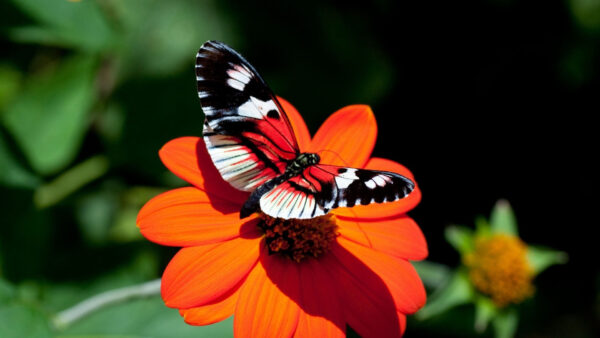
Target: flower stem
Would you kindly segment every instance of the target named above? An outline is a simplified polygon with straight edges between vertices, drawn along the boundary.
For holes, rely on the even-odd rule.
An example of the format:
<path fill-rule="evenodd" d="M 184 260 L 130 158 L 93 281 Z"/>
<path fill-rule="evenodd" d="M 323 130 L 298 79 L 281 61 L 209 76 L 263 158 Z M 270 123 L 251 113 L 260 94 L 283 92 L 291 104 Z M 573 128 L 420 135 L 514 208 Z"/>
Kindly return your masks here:
<path fill-rule="evenodd" d="M 62 330 L 66 328 L 75 322 L 89 314 L 104 307 L 127 300 L 135 298 L 139 298 L 156 295 L 160 293 L 161 280 L 157 279 L 140 284 L 107 291 L 93 296 L 69 308 L 58 313 L 52 320 L 55 328 Z"/>

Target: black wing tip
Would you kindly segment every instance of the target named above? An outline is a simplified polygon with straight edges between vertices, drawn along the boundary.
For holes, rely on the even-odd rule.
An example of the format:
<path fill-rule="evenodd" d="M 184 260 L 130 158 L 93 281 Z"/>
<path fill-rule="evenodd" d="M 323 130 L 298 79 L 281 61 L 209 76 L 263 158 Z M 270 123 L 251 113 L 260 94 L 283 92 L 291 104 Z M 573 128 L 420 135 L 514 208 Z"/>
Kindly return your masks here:
<path fill-rule="evenodd" d="M 410 179 L 402 175 L 398 174 L 397 174 L 402 180 L 403 181 L 405 185 L 403 186 L 401 190 L 404 195 L 399 198 L 404 198 L 411 194 L 415 189 L 416 185 L 413 180 Z"/>
<path fill-rule="evenodd" d="M 413 191 L 415 189 L 416 185 L 414 181 L 409 178 L 405 176 L 394 172 L 386 171 L 381 171 L 391 176 L 401 180 L 409 190 L 409 193 Z"/>
<path fill-rule="evenodd" d="M 241 211 L 240 209 L 240 219 L 244 219 L 250 216 L 253 212 L 246 209 L 242 209 Z"/>
<path fill-rule="evenodd" d="M 201 46 L 198 51 L 198 54 L 202 54 L 201 53 L 206 51 L 213 52 L 217 51 L 224 52 L 228 52 L 234 54 L 239 57 L 241 57 L 241 55 L 231 47 L 225 43 L 217 40 L 209 40 L 204 43 Z"/>
<path fill-rule="evenodd" d="M 236 61 L 244 65 L 260 80 L 262 84 L 266 86 L 266 84 L 252 64 L 251 64 L 237 51 L 228 45 L 220 41 L 214 40 L 208 40 L 202 45 L 198 51 L 196 58 L 197 59 L 196 64 L 203 58 L 202 54 L 216 54 L 221 53 L 225 55 L 229 54 L 233 56 Z"/>
<path fill-rule="evenodd" d="M 259 210 L 258 200 L 257 198 L 253 198 L 253 195 L 251 195 L 246 202 L 245 202 L 240 211 L 240 219 L 244 219 L 248 217 Z"/>
<path fill-rule="evenodd" d="M 411 193 L 414 189 L 415 189 L 416 185 L 413 180 L 410 179 L 403 176 L 404 179 Z"/>
<path fill-rule="evenodd" d="M 216 40 L 207 40 L 203 45 L 203 46 L 209 44 L 221 46 L 226 46 L 226 44 L 220 41 Z"/>

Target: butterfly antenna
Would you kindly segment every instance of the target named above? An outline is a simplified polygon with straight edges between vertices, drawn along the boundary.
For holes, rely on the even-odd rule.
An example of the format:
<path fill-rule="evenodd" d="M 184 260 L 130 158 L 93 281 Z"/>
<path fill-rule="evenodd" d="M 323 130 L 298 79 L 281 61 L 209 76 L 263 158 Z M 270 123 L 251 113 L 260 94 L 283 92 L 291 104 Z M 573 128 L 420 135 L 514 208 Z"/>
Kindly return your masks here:
<path fill-rule="evenodd" d="M 345 165 L 343 166 L 349 166 L 349 164 L 340 156 L 338 152 L 332 150 L 326 149 L 319 151 L 318 154 L 321 155 L 321 154 L 326 152 L 333 153 L 336 157 L 337 158 Z"/>

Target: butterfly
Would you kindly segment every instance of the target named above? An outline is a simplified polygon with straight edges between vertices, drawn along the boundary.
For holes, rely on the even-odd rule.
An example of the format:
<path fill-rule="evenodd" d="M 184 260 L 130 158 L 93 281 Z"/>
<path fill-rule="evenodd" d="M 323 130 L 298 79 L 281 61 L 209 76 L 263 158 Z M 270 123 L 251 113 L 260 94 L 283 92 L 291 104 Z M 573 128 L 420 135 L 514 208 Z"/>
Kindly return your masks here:
<path fill-rule="evenodd" d="M 237 52 L 223 43 L 209 40 L 198 50 L 195 68 L 198 94 L 205 117 L 203 129 L 203 138 L 212 161 L 224 180 L 237 189 L 251 193 L 240 212 L 240 218 L 244 218 L 259 210 L 271 217 L 289 219 L 308 219 L 325 215 L 334 208 L 396 201 L 409 195 L 416 185 L 409 179 L 394 172 L 370 170 L 322 164 L 318 153 L 301 153 L 289 119 L 276 97 L 252 65 Z"/>

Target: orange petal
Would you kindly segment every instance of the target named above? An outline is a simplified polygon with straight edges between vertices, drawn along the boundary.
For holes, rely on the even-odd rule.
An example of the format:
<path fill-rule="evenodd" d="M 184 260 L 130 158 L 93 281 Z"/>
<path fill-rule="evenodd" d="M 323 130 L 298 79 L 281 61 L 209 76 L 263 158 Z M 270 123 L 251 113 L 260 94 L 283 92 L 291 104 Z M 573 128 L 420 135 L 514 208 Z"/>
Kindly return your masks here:
<path fill-rule="evenodd" d="M 377 204 L 377 203 L 366 205 L 358 205 L 351 208 L 339 208 L 332 211 L 335 215 L 347 217 L 368 219 L 390 217 L 403 214 L 413 209 L 421 201 L 421 192 L 417 184 L 415 189 L 406 197 L 397 201 L 393 202 Z M 412 174 L 407 168 L 396 162 L 381 158 L 371 158 L 367 163 L 365 168 L 370 169 L 394 172 L 402 175 L 410 179 L 416 183 Z"/>
<path fill-rule="evenodd" d="M 400 258 L 411 260 L 421 260 L 426 258 L 428 254 L 427 244 L 424 236 L 421 230 L 414 220 L 405 215 L 398 217 L 372 221 L 357 219 L 348 219 L 341 217 L 337 217 L 336 222 L 340 234 L 345 238 L 369 248 Z"/>
<path fill-rule="evenodd" d="M 413 266 L 406 260 L 395 258 L 365 247 L 338 236 L 338 244 L 348 251 L 338 250 L 334 252 L 337 258 L 358 278 L 362 278 L 370 273 L 379 276 L 393 297 L 398 312 L 409 314 L 416 312 L 425 304 L 426 296 L 424 287 L 420 279 Z M 352 262 L 356 259 L 360 260 L 364 265 L 358 265 Z"/>
<path fill-rule="evenodd" d="M 400 337 L 402 330 L 401 321 L 397 314 L 392 296 L 383 280 L 361 262 L 336 243 L 334 243 L 329 254 L 321 257 L 319 261 L 336 281 L 336 292 L 342 304 L 342 308 L 345 320 L 359 335 L 366 338 L 371 337 Z"/>
<path fill-rule="evenodd" d="M 216 198 L 209 199 L 205 192 L 194 187 L 185 187 L 166 192 L 155 197 L 145 204 L 138 214 L 137 225 L 144 236 L 148 239 L 159 244 L 174 246 L 191 246 L 219 242 L 242 236 L 246 238 L 256 238 L 260 236 L 255 219 L 239 220 L 239 206 L 235 205 L 230 202 Z"/>
<path fill-rule="evenodd" d="M 166 305 L 175 308 L 186 308 L 197 307 L 214 301 L 232 290 L 249 272 L 258 260 L 260 239 L 251 239 L 237 238 L 221 243 L 190 247 L 181 249 L 172 259 L 165 270 L 162 279 L 161 293 Z"/>
<path fill-rule="evenodd" d="M 293 336 L 298 338 L 303 337 L 324 337 L 322 338 L 346 337 L 345 329 L 343 330 L 326 318 L 316 316 L 312 316 L 302 311 L 299 317 L 298 326 Z"/>
<path fill-rule="evenodd" d="M 275 255 L 270 255 L 263 253 L 260 261 L 249 275 L 241 289 L 234 317 L 234 337 L 291 337 L 297 327 L 300 309 L 297 303 L 299 296 L 299 277 L 296 265 L 286 258 Z"/>
<path fill-rule="evenodd" d="M 299 264 L 300 274 L 301 296 L 301 311 L 299 322 L 294 337 L 345 337 L 345 331 L 346 325 L 343 317 L 342 308 L 336 290 L 336 282 L 329 274 L 318 260 L 309 259 Z"/>
<path fill-rule="evenodd" d="M 406 315 L 405 315 L 401 313 L 397 312 L 397 314 L 399 321 L 401 329 L 401 334 L 404 335 L 406 328 Z"/>
<path fill-rule="evenodd" d="M 368 105 L 352 105 L 343 108 L 337 111 L 326 120 L 317 132 L 313 140 L 308 152 L 318 153 L 321 158 L 321 163 L 344 166 L 355 167 L 362 167 L 368 160 L 376 141 L 377 129 L 375 118 L 372 111 Z"/>
<path fill-rule="evenodd" d="M 208 153 L 203 139 L 198 137 L 182 137 L 170 141 L 163 146 L 159 152 L 159 156 L 166 167 L 177 176 L 201 189 L 205 191 L 211 196 L 217 196 L 221 198 L 237 204 L 241 206 L 247 199 L 248 193 L 240 191 L 234 188 L 222 178 L 220 174 L 215 167 Z"/>
<path fill-rule="evenodd" d="M 180 309 L 180 313 L 184 318 L 185 322 L 191 325 L 209 325 L 223 320 L 233 315 L 238 299 L 240 287 L 231 290 L 211 303 L 198 307 L 187 309 Z M 240 282 L 240 286 L 244 282 Z"/>
<path fill-rule="evenodd" d="M 293 105 L 286 100 L 278 96 L 277 99 L 281 105 L 283 109 L 287 114 L 292 125 L 293 130 L 298 142 L 301 151 L 308 149 L 310 144 L 311 139 L 309 131 L 302 117 Z"/>

